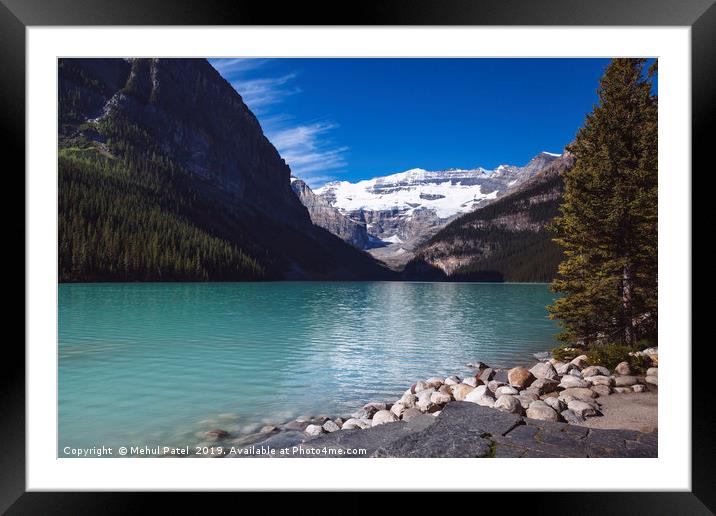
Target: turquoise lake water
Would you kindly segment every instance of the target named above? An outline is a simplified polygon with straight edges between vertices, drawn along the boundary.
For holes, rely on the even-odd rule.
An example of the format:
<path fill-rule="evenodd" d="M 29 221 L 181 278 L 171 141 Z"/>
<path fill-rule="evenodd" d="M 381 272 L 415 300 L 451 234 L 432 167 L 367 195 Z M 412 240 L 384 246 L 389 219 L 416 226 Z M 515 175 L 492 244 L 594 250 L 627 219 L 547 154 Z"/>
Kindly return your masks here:
<path fill-rule="evenodd" d="M 218 427 L 237 433 L 250 433 L 266 423 L 278 423 L 300 415 L 348 415 L 367 402 L 395 399 L 417 379 L 468 372 L 465 363 L 480 360 L 496 367 L 533 363 L 533 354 L 553 348 L 556 326 L 546 318 L 545 306 L 554 300 L 547 285 L 377 282 L 286 282 L 266 283 L 63 284 L 59 286 L 59 451 L 65 447 L 156 445 L 180 446 L 200 442 L 199 433 Z"/>

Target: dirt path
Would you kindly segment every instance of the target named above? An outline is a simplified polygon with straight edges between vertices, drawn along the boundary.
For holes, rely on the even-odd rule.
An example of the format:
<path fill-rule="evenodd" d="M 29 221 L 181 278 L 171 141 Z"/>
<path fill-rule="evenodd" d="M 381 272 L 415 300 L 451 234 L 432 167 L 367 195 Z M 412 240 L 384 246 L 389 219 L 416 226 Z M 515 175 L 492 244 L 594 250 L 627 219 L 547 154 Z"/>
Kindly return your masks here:
<path fill-rule="evenodd" d="M 601 404 L 603 416 L 599 417 L 589 417 L 581 426 L 604 429 L 626 429 L 644 432 L 650 432 L 658 428 L 657 392 L 651 392 L 623 394 L 614 394 L 604 397 L 599 397 L 597 401 Z"/>

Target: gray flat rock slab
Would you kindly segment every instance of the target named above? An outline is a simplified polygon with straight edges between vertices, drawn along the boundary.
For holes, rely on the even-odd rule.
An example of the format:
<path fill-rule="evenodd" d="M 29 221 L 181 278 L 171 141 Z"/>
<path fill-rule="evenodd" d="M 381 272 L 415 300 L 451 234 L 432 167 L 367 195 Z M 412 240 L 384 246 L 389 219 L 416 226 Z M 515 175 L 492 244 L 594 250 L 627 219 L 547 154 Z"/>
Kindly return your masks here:
<path fill-rule="evenodd" d="M 438 417 L 425 414 L 408 421 L 389 423 L 366 429 L 343 430 L 310 438 L 299 432 L 289 432 L 272 436 L 261 443 L 278 447 L 297 446 L 304 450 L 366 450 L 359 454 L 294 454 L 295 457 L 418 457 L 422 458 L 439 457 L 505 458 L 520 457 L 558 458 L 599 457 L 658 457 L 658 437 L 656 432 L 645 433 L 629 430 L 615 430 L 597 429 L 563 423 L 536 420 L 467 402 L 451 402 L 445 406 Z"/>
<path fill-rule="evenodd" d="M 410 420 L 384 424 L 366 429 L 343 430 L 318 436 L 303 443 L 301 447 L 305 449 L 320 449 L 325 447 L 337 449 L 361 449 L 367 451 L 362 455 L 349 455 L 345 457 L 364 457 L 373 455 L 376 451 L 387 443 L 395 442 L 407 436 L 416 434 L 437 423 L 437 418 L 431 415 L 424 414 Z M 313 457 L 320 457 L 320 454 Z"/>

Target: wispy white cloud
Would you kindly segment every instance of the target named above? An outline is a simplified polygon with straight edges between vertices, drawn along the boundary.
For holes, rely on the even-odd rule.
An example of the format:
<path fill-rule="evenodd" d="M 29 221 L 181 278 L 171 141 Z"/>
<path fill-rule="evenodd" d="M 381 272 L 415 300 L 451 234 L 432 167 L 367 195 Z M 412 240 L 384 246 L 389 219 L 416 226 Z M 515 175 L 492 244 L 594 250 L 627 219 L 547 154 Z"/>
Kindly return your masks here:
<path fill-rule="evenodd" d="M 294 176 L 301 178 L 311 186 L 319 186 L 326 181 L 334 179 L 336 174 L 346 168 L 348 147 L 335 145 L 330 138 L 329 133 L 339 125 L 328 122 L 316 122 L 305 125 L 294 125 L 277 129 L 268 127 L 266 134 L 290 166 Z"/>
<path fill-rule="evenodd" d="M 265 112 L 267 107 L 273 106 L 281 102 L 287 97 L 301 92 L 300 88 L 291 84 L 296 74 L 290 74 L 274 78 L 265 78 L 245 80 L 235 80 L 230 82 L 255 114 Z"/>
<path fill-rule="evenodd" d="M 270 60 L 264 59 L 236 58 L 238 59 L 213 59 L 209 61 L 235 89 L 258 118 L 267 136 L 291 168 L 293 175 L 304 180 L 312 187 L 320 186 L 327 181 L 335 179 L 347 166 L 348 147 L 336 144 L 331 137 L 331 133 L 339 126 L 335 123 L 330 121 L 300 122 L 282 108 L 282 104 L 288 97 L 301 93 L 301 89 L 296 85 L 297 73 L 290 73 L 275 77 L 268 76 Z"/>
<path fill-rule="evenodd" d="M 231 75 L 241 73 L 260 68 L 267 64 L 269 61 L 268 59 L 254 58 L 216 58 L 214 59 L 209 59 L 209 61 L 212 65 L 222 76 L 228 80 Z"/>

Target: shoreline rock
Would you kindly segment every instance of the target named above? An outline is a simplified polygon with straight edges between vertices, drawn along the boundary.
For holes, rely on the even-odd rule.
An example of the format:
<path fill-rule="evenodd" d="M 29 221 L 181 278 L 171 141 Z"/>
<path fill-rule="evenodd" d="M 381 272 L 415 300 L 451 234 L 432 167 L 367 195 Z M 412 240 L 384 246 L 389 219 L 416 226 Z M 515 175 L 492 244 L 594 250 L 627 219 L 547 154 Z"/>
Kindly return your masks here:
<path fill-rule="evenodd" d="M 435 376 L 414 382 L 395 402 L 369 402 L 346 418 L 322 416 L 302 416 L 282 424 L 264 426 L 257 435 L 270 439 L 287 432 L 302 435 L 305 442 L 332 434 L 359 431 L 401 422 L 407 423 L 427 415 L 436 418 L 452 403 L 464 402 L 545 423 L 565 423 L 578 426 L 588 418 L 601 416 L 599 398 L 609 396 L 614 392 L 636 394 L 652 390 L 658 386 L 658 370 L 656 359 L 643 376 L 633 372 L 627 362 L 618 363 L 613 373 L 607 368 L 598 364 L 589 364 L 587 355 L 581 355 L 566 363 L 553 358 L 539 361 L 530 368 L 519 366 L 508 369 L 497 369 L 478 361 L 467 365 L 477 372 L 464 378 L 453 375 L 444 378 Z M 224 430 L 215 429 L 205 433 L 206 437 L 215 440 L 225 439 L 231 435 Z M 658 356 L 658 348 L 651 348 L 641 353 L 651 359 Z M 253 434 L 238 440 L 255 441 Z"/>

